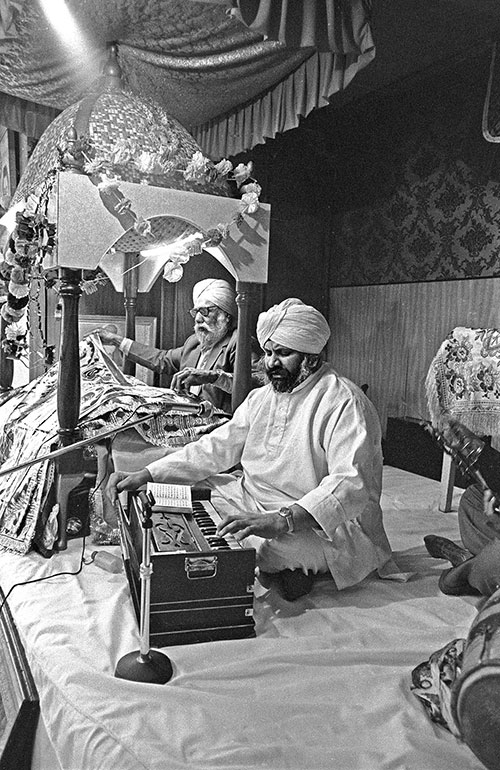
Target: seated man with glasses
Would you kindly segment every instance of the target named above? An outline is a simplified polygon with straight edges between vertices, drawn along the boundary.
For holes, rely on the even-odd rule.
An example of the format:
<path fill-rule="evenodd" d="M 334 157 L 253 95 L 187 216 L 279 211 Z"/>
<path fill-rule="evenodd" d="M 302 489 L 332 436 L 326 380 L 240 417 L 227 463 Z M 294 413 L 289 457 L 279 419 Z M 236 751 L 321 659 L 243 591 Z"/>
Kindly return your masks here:
<path fill-rule="evenodd" d="M 104 343 L 114 345 L 132 362 L 157 372 L 172 375 L 171 387 L 176 390 L 193 393 L 210 402 L 227 413 L 231 414 L 231 397 L 236 350 L 236 332 L 237 310 L 234 290 L 226 280 L 208 278 L 199 282 L 193 288 L 193 308 L 189 311 L 194 320 L 194 334 L 190 335 L 183 345 L 169 350 L 160 350 L 123 337 L 106 328 L 98 329 L 97 332 Z M 258 347 L 254 342 L 252 353 L 252 368 L 255 372 L 252 377 L 252 385 L 261 385 L 256 369 L 260 357 Z"/>

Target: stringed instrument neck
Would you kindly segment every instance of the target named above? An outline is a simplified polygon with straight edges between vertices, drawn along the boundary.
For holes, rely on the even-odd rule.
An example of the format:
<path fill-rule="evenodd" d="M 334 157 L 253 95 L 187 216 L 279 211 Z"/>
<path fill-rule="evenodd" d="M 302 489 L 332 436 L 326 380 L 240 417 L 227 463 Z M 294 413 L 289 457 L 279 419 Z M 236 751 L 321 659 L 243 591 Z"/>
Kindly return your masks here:
<path fill-rule="evenodd" d="M 459 469 L 473 481 L 479 484 L 484 491 L 489 491 L 496 495 L 489 487 L 477 466 L 477 462 L 485 443 L 481 441 L 473 442 L 469 435 L 458 436 L 457 444 L 453 445 L 448 442 L 442 432 L 440 431 L 428 421 L 421 421 L 422 426 L 431 434 L 446 454 L 450 456 L 456 464 Z"/>

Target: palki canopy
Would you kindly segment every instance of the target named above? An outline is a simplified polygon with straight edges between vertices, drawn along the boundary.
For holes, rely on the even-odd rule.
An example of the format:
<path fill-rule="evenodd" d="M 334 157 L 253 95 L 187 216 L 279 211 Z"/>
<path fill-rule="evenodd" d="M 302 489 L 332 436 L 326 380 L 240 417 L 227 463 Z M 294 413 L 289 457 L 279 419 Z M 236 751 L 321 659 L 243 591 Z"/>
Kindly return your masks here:
<path fill-rule="evenodd" d="M 78 346 L 78 307 L 81 270 L 104 269 L 117 290 L 123 290 L 126 255 L 130 253 L 140 254 L 136 266 L 138 291 L 147 291 L 168 263 L 176 265 L 176 259 L 186 260 L 186 246 L 182 244 L 200 236 L 210 241 L 210 234 L 219 223 L 229 223 L 226 236 L 216 245 L 203 247 L 221 263 L 236 280 L 238 315 L 238 334 L 233 406 L 237 406 L 248 392 L 250 383 L 250 341 L 248 293 L 252 284 L 265 284 L 267 280 L 270 206 L 262 203 L 255 212 L 240 218 L 241 201 L 232 198 L 124 182 L 120 182 L 111 188 L 97 186 L 88 175 L 58 172 L 54 188 L 56 209 L 57 247 L 54 251 L 52 263 L 48 262 L 43 267 L 58 267 L 61 279 L 62 327 L 60 357 L 59 419 L 62 433 L 72 434 L 78 421 L 80 394 Z M 153 256 L 148 257 L 147 251 L 153 251 Z M 116 197 L 122 205 L 116 205 Z"/>
<path fill-rule="evenodd" d="M 216 159 L 238 153 L 298 125 L 301 117 L 328 103 L 330 96 L 344 89 L 376 55 L 371 30 L 371 0 L 215 0 L 115 0 L 111 3 L 94 0 L 1 0 L 0 13 L 0 123 L 38 138 L 60 110 L 69 107 L 92 89 L 110 42 L 116 44 L 128 89 L 139 95 L 153 99 L 184 125 L 189 128 L 207 156 Z"/>

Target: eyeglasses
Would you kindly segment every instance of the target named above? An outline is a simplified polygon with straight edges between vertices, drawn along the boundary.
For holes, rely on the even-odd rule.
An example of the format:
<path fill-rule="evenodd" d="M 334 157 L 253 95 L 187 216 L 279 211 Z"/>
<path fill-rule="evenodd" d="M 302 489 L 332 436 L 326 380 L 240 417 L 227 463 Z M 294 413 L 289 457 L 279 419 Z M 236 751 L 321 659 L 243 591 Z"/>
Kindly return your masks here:
<path fill-rule="evenodd" d="M 193 308 L 189 310 L 189 312 L 193 319 L 199 313 L 205 318 L 209 316 L 212 312 L 218 309 L 216 306 L 205 306 L 207 307 Z"/>

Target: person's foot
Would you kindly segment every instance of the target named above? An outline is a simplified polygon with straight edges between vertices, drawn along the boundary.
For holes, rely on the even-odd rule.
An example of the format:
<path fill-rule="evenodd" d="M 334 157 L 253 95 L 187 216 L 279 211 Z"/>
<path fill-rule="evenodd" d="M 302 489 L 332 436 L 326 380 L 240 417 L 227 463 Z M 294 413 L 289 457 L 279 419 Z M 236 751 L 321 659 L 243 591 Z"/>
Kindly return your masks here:
<path fill-rule="evenodd" d="M 293 570 L 287 569 L 277 572 L 266 572 L 260 569 L 257 576 L 259 582 L 264 588 L 269 589 L 274 586 L 278 591 L 286 600 L 291 602 L 309 593 L 312 589 L 315 578 L 315 574 L 311 572 L 305 573 L 300 569 Z"/>
<path fill-rule="evenodd" d="M 472 554 L 449 539 L 439 536 L 431 534 L 424 537 L 424 543 L 428 552 L 433 557 L 448 560 L 454 566 L 458 566 L 471 558 Z"/>
<path fill-rule="evenodd" d="M 288 569 L 278 572 L 280 590 L 284 598 L 288 601 L 292 602 L 299 598 L 308 594 L 312 589 L 314 582 L 314 574 L 310 572 L 306 573 L 299 569 L 292 570 Z"/>
<path fill-rule="evenodd" d="M 442 593 L 453 596 L 466 595 L 476 596 L 481 594 L 479 590 L 470 585 L 468 578 L 469 576 L 469 567 L 463 567 L 456 565 L 442 572 L 438 581 L 438 585 Z"/>

